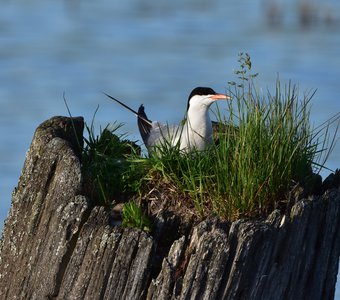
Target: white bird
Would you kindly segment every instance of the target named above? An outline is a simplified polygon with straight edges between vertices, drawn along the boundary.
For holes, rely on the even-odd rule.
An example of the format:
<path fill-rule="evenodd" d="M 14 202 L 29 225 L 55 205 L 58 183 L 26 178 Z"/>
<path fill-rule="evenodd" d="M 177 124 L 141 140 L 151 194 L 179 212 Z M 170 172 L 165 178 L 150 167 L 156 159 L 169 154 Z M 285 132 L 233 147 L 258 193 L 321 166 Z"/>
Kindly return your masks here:
<path fill-rule="evenodd" d="M 146 116 L 143 105 L 140 106 L 138 112 L 136 112 L 123 103 L 107 94 L 108 97 L 122 105 L 134 113 L 137 117 L 138 126 L 142 138 L 149 151 L 155 149 L 157 152 L 157 147 L 164 145 L 172 147 L 178 146 L 180 150 L 187 152 L 194 150 L 203 151 L 213 140 L 213 132 L 212 123 L 209 116 L 209 107 L 217 100 L 226 100 L 231 98 L 225 94 L 217 93 L 212 89 L 207 87 L 196 87 L 191 93 L 188 99 L 186 119 L 182 125 L 171 125 L 161 124 L 156 121 L 150 121 Z"/>

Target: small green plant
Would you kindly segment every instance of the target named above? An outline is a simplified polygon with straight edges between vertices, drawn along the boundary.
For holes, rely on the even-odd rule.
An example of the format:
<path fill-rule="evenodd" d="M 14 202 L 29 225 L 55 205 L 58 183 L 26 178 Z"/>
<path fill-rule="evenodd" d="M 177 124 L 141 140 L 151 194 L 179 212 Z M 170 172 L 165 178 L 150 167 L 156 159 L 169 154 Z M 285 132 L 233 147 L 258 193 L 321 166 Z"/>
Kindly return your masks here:
<path fill-rule="evenodd" d="M 94 131 L 93 120 L 90 127 L 86 125 L 86 129 L 88 134 L 88 138 L 84 138 L 84 147 L 82 157 L 82 162 L 84 177 L 84 188 L 86 193 L 92 200 L 94 204 L 102 205 L 110 207 L 116 199 L 123 202 L 124 198 L 135 192 L 138 187 L 140 179 L 140 172 L 136 172 L 135 165 L 130 162 L 128 158 L 132 155 L 137 155 L 139 150 L 138 146 L 134 143 L 124 139 L 122 135 L 117 135 L 116 132 L 121 128 L 121 124 L 114 124 L 111 128 L 107 125 L 97 136 Z"/>
<path fill-rule="evenodd" d="M 131 227 L 140 229 L 146 231 L 151 231 L 152 227 L 152 224 L 150 220 L 147 216 L 147 215 L 143 213 L 142 209 L 133 201 L 129 201 L 131 202 L 124 203 L 122 213 L 122 221 L 123 219 L 122 226 L 125 227 Z"/>

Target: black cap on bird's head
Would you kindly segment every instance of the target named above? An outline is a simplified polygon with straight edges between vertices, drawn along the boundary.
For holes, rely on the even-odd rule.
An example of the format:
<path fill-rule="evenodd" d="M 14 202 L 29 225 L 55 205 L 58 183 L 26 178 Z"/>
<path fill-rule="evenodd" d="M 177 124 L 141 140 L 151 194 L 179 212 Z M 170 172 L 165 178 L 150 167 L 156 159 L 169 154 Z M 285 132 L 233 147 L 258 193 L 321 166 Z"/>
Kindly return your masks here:
<path fill-rule="evenodd" d="M 189 102 L 191 98 L 196 95 L 213 95 L 217 93 L 211 88 L 207 87 L 195 87 L 197 88 L 193 89 L 189 96 L 188 100 Z"/>

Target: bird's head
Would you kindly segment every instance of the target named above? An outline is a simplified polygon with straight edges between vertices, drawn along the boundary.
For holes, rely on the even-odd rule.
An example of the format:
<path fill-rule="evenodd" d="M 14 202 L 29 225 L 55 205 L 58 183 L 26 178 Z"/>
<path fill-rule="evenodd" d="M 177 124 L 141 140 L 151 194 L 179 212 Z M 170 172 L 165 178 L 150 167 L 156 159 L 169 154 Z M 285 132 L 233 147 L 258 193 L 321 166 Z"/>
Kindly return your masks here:
<path fill-rule="evenodd" d="M 230 96 L 224 94 L 216 93 L 212 88 L 206 87 L 196 87 L 196 88 L 192 90 L 191 94 L 189 95 L 188 102 L 187 110 L 189 110 L 189 108 L 195 108 L 200 109 L 204 106 L 207 110 L 209 108 L 211 104 L 218 100 L 225 100 L 230 99 Z"/>

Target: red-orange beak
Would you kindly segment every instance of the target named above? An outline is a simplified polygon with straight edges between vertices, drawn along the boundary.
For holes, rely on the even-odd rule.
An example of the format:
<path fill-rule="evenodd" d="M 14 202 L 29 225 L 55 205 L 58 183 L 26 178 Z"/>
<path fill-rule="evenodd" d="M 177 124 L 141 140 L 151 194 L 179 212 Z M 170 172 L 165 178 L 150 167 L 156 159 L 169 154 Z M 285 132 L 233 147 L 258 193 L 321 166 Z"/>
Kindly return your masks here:
<path fill-rule="evenodd" d="M 216 100 L 230 100 L 231 98 L 230 96 L 223 94 L 217 94 L 210 96 L 211 99 Z"/>

